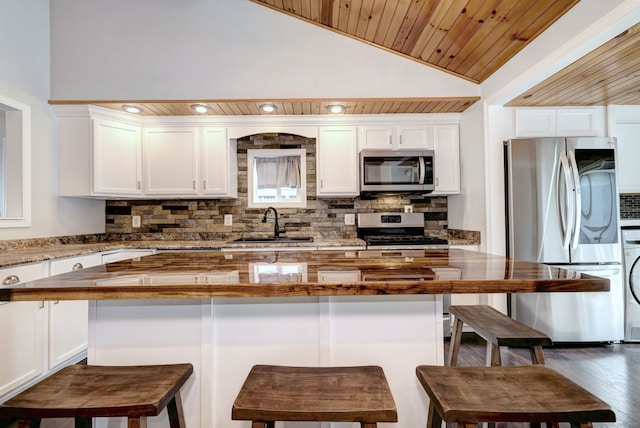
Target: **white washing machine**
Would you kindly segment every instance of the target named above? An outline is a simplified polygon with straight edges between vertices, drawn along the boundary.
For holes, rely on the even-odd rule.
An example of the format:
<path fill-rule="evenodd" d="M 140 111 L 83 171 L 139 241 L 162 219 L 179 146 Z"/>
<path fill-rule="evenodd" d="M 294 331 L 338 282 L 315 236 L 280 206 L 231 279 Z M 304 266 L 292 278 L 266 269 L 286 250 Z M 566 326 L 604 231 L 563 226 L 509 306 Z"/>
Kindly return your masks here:
<path fill-rule="evenodd" d="M 640 226 L 630 226 L 622 228 L 623 245 L 625 269 L 625 336 L 624 340 L 627 342 L 640 342 Z"/>

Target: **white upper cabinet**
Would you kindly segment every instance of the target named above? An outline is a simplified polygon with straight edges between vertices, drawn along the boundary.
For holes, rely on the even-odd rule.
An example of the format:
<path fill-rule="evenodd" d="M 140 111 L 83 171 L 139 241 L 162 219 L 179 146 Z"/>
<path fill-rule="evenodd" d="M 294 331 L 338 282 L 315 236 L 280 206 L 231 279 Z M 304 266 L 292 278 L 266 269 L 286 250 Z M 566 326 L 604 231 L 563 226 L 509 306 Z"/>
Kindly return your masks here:
<path fill-rule="evenodd" d="M 317 197 L 340 196 L 359 196 L 358 173 L 357 127 L 346 126 L 320 127 L 317 145 Z"/>
<path fill-rule="evenodd" d="M 435 190 L 431 194 L 460 194 L 460 188 L 459 144 L 459 125 L 451 124 L 449 125 L 433 125 L 434 156 L 435 176 Z"/>
<path fill-rule="evenodd" d="M 194 127 L 155 127 L 153 128 L 145 128 L 144 133 L 143 157 L 144 161 L 144 193 L 148 195 L 177 196 L 198 195 L 198 129 Z"/>
<path fill-rule="evenodd" d="M 174 119 L 171 126 L 166 126 L 162 119 L 153 121 L 149 126 L 144 126 L 142 118 L 92 106 L 53 106 L 59 117 L 60 150 L 59 155 L 59 195 L 108 199 L 113 198 L 149 198 L 164 197 L 187 198 L 197 196 L 205 198 L 237 198 L 237 161 L 235 141 L 227 139 L 227 128 L 195 125 L 188 120 Z"/>
<path fill-rule="evenodd" d="M 93 119 L 94 149 L 93 158 L 94 172 L 93 191 L 97 194 L 116 194 L 137 195 L 141 194 L 141 127 L 120 123 L 114 121 L 101 119 Z"/>
<path fill-rule="evenodd" d="M 378 126 L 362 126 L 360 129 L 360 137 L 361 143 L 359 149 L 384 149 L 389 150 L 420 149 L 424 150 L 433 148 L 428 125 L 409 125 L 395 126 L 382 125 Z"/>
<path fill-rule="evenodd" d="M 107 197 L 111 195 L 130 196 L 142 195 L 141 182 L 141 173 L 142 161 L 141 154 L 142 140 L 141 127 L 129 122 L 104 118 L 92 118 L 85 107 L 84 111 L 62 111 L 59 120 L 59 192 L 60 196 Z"/>
<path fill-rule="evenodd" d="M 207 196 L 212 196 L 224 198 L 237 198 L 237 144 L 235 139 L 230 140 L 227 135 L 227 129 L 222 127 L 203 127 L 201 131 L 202 146 L 201 147 L 201 176 L 200 184 L 202 193 Z"/>
<path fill-rule="evenodd" d="M 541 137 L 594 136 L 606 136 L 606 110 L 602 107 L 587 107 L 583 108 L 533 108 L 515 109 L 515 127 L 516 137 Z"/>

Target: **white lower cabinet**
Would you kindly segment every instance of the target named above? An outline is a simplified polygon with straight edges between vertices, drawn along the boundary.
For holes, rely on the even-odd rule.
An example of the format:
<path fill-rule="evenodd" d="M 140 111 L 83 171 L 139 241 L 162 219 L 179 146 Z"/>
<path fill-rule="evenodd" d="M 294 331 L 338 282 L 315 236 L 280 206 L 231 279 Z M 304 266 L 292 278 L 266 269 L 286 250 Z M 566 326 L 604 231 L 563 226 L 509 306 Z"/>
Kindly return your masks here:
<path fill-rule="evenodd" d="M 52 370 L 85 357 L 87 346 L 88 324 L 88 301 L 56 301 L 48 302 L 48 369 Z M 52 276 L 102 264 L 98 253 L 81 256 L 50 261 L 49 275 Z"/>
<path fill-rule="evenodd" d="M 24 389 L 35 379 L 39 378 L 45 372 L 44 363 L 45 335 L 46 327 L 46 307 L 44 302 L 0 302 L 0 403 L 10 394 L 20 388 Z M 47 268 L 48 262 L 41 262 L 0 269 L 0 277 L 2 281 L 2 287 L 19 283 L 36 280 L 47 276 Z"/>

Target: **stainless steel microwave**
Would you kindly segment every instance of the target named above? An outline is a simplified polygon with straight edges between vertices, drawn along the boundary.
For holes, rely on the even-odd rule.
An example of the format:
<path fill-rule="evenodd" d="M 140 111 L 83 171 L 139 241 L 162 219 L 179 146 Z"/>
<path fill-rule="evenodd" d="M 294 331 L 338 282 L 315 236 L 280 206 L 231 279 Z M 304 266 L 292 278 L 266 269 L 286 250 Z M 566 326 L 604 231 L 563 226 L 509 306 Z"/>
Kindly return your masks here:
<path fill-rule="evenodd" d="M 405 192 L 428 193 L 434 190 L 434 152 L 430 150 L 397 151 L 379 150 L 365 150 L 360 153 L 360 193 L 386 193 Z"/>

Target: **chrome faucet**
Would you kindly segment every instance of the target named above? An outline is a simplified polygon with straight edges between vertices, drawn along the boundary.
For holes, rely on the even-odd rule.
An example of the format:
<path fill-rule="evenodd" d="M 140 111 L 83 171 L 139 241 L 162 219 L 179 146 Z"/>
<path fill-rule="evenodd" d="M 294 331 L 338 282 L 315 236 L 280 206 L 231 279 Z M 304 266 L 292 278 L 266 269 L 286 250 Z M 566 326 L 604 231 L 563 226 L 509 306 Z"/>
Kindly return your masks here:
<path fill-rule="evenodd" d="M 267 216 L 269 212 L 269 211 L 273 211 L 275 219 L 274 224 L 274 238 L 278 238 L 280 234 L 280 233 L 284 233 L 287 232 L 283 229 L 279 228 L 278 218 L 278 214 L 277 210 L 273 207 L 268 207 L 264 213 L 262 221 L 262 223 L 266 223 L 267 221 Z"/>

